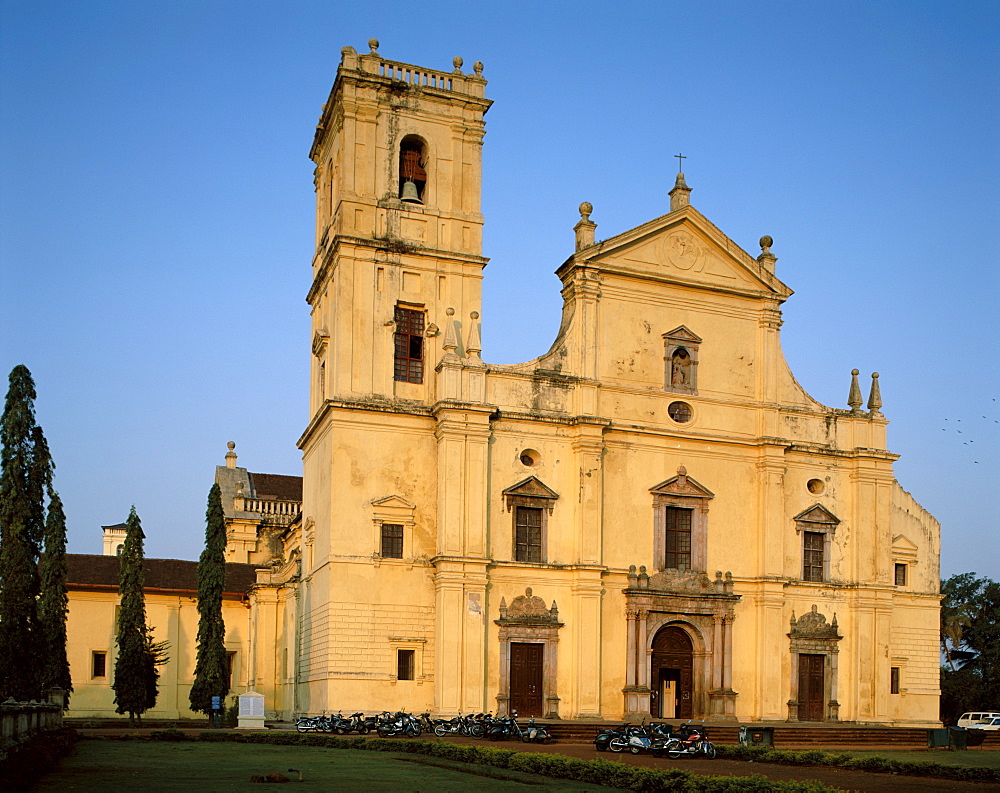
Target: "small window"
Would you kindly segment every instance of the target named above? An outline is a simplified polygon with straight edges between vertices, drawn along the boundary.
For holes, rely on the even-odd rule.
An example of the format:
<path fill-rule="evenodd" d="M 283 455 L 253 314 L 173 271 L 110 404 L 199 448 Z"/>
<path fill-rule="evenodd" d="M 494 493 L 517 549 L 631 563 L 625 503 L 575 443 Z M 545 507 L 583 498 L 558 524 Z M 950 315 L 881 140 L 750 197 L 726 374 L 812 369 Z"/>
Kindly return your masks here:
<path fill-rule="evenodd" d="M 672 402 L 668 407 L 668 414 L 672 420 L 678 423 L 686 423 L 691 420 L 693 413 L 690 405 L 684 402 Z"/>
<path fill-rule="evenodd" d="M 228 688 L 233 689 L 233 676 L 235 668 L 236 655 L 236 651 L 227 651 L 227 674 Z"/>
<path fill-rule="evenodd" d="M 825 535 L 821 532 L 814 532 L 804 531 L 803 536 L 803 581 L 822 582 L 824 578 L 824 557 Z"/>
<path fill-rule="evenodd" d="M 121 556 L 123 552 L 123 548 L 124 548 L 123 544 L 119 544 L 116 548 L 116 556 Z"/>
<path fill-rule="evenodd" d="M 907 564 L 903 563 L 895 563 L 895 586 L 907 586 Z"/>
<path fill-rule="evenodd" d="M 394 380 L 422 384 L 423 374 L 423 349 L 424 315 L 423 311 L 404 308 L 397 306 L 395 310 L 395 319 L 396 329 L 394 339 L 395 358 L 394 363 Z"/>
<path fill-rule="evenodd" d="M 900 694 L 900 667 L 890 667 L 890 694 Z"/>
<path fill-rule="evenodd" d="M 411 649 L 397 649 L 397 680 L 414 680 L 414 663 L 415 651 Z"/>
<path fill-rule="evenodd" d="M 107 652 L 101 651 L 92 651 L 92 677 L 97 678 L 103 678 L 107 676 Z"/>
<path fill-rule="evenodd" d="M 691 569 L 691 540 L 692 510 L 682 508 L 666 507 L 665 512 L 665 525 L 666 529 L 665 542 L 665 568 L 670 569 Z"/>
<path fill-rule="evenodd" d="M 525 562 L 542 562 L 542 508 L 517 506 L 515 520 L 515 560 Z"/>
<path fill-rule="evenodd" d="M 403 524 L 397 524 L 383 523 L 381 526 L 381 557 L 403 559 Z"/>

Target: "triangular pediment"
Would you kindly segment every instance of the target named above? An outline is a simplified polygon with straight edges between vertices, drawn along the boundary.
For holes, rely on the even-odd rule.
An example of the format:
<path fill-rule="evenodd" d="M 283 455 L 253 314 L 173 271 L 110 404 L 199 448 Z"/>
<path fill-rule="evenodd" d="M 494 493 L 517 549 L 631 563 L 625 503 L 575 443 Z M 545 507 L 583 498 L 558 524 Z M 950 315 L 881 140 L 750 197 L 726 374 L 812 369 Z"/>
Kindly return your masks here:
<path fill-rule="evenodd" d="M 702 338 L 693 333 L 690 329 L 682 325 L 673 330 L 663 334 L 663 338 L 674 341 L 700 344 L 703 340 Z"/>
<path fill-rule="evenodd" d="M 904 535 L 901 534 L 893 536 L 892 542 L 892 549 L 895 551 L 916 552 L 919 547 Z"/>
<path fill-rule="evenodd" d="M 685 474 L 680 474 L 651 488 L 650 492 L 656 495 L 665 495 L 701 498 L 714 498 L 714 494 L 695 480 Z"/>
<path fill-rule="evenodd" d="M 840 523 L 840 519 L 835 516 L 820 504 L 816 504 L 794 517 L 795 522 L 822 524 L 832 524 L 836 525 Z"/>
<path fill-rule="evenodd" d="M 537 498 L 556 499 L 560 496 L 535 477 L 531 476 L 502 491 L 504 496 L 515 496 Z"/>
<path fill-rule="evenodd" d="M 730 239 L 693 207 L 687 206 L 584 249 L 568 262 L 581 261 L 609 272 L 619 271 L 627 275 L 643 275 L 743 293 L 759 294 L 763 292 L 786 298 L 793 292 L 761 263 Z"/>
<path fill-rule="evenodd" d="M 371 503 L 375 507 L 388 508 L 415 509 L 415 505 L 402 497 L 397 495 L 392 495 L 373 500 Z"/>

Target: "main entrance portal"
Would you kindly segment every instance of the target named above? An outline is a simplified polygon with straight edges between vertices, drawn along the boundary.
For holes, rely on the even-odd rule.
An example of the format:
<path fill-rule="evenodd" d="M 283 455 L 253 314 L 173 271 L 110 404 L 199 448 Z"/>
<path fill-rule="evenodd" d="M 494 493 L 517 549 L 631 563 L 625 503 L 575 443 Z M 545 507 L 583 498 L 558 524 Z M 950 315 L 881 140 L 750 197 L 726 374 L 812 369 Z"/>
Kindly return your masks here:
<path fill-rule="evenodd" d="M 816 654 L 799 654 L 798 720 L 803 721 L 822 721 L 824 717 L 824 697 L 825 685 L 824 672 L 825 656 Z"/>
<path fill-rule="evenodd" d="M 544 715 L 543 706 L 543 655 L 544 645 L 539 643 L 521 643 L 511 642 L 510 647 L 510 708 L 524 716 L 536 717 Z"/>
<path fill-rule="evenodd" d="M 682 629 L 669 625 L 657 632 L 652 644 L 650 675 L 652 694 L 649 713 L 654 717 L 672 719 L 691 719 L 693 715 L 693 648 L 691 640 Z"/>

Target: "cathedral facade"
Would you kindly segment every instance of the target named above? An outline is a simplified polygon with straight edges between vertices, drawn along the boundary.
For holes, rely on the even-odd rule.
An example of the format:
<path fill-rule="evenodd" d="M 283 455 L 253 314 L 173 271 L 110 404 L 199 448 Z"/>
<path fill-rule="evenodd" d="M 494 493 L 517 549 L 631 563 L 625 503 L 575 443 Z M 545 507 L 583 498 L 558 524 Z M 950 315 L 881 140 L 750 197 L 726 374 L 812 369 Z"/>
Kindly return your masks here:
<path fill-rule="evenodd" d="M 564 302 L 561 326 L 547 353 L 520 365 L 492 365 L 481 357 L 480 315 L 485 259 L 482 254 L 481 152 L 488 106 L 481 64 L 442 72 L 384 59 L 373 41 L 367 54 L 346 47 L 310 153 L 316 165 L 316 248 L 308 297 L 312 318 L 311 420 L 299 441 L 304 460 L 301 520 L 284 533 L 282 560 L 263 576 L 286 611 L 265 646 L 286 654 L 274 694 L 276 711 L 317 712 L 327 709 L 481 711 L 577 719 L 660 717 L 752 721 L 823 721 L 927 725 L 938 723 L 938 523 L 895 481 L 876 374 L 864 390 L 853 372 L 846 409 L 821 406 L 798 386 L 779 349 L 780 307 L 792 292 L 777 276 L 770 238 L 762 238 L 759 256 L 749 255 L 692 206 L 683 173 L 670 193 L 670 211 L 622 234 L 598 242 L 589 204 L 581 204 L 574 249 L 557 269 Z"/>

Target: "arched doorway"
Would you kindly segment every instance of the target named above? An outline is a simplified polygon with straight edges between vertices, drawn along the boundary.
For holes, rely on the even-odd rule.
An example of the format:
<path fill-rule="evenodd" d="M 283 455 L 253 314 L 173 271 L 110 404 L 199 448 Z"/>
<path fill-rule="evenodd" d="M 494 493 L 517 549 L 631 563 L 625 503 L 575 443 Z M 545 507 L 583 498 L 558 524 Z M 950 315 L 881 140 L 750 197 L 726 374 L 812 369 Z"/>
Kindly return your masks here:
<path fill-rule="evenodd" d="M 652 645 L 650 676 L 652 694 L 650 712 L 653 717 L 671 719 L 691 719 L 693 715 L 693 644 L 688 634 L 681 628 L 672 625 L 661 628 L 654 637 Z"/>

